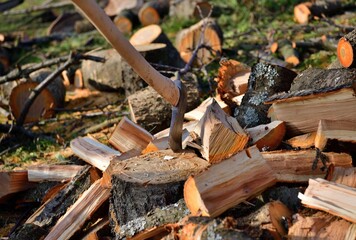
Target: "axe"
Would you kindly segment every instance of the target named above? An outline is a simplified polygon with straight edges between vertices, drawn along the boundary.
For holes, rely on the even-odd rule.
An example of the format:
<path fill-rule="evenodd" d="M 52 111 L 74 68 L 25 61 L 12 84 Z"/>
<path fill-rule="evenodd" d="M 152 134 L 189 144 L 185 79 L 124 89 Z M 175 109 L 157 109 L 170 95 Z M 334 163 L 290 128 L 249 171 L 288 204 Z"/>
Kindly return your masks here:
<path fill-rule="evenodd" d="M 174 81 L 162 75 L 148 63 L 145 59 L 132 45 L 117 28 L 112 21 L 95 1 L 96 0 L 71 0 L 83 13 L 88 19 L 125 60 L 142 79 L 153 88 L 168 102 L 172 105 L 172 114 L 169 137 L 169 144 L 172 150 L 175 152 L 182 150 L 182 131 L 185 109 L 186 111 L 186 91 L 184 85 L 179 79 Z"/>

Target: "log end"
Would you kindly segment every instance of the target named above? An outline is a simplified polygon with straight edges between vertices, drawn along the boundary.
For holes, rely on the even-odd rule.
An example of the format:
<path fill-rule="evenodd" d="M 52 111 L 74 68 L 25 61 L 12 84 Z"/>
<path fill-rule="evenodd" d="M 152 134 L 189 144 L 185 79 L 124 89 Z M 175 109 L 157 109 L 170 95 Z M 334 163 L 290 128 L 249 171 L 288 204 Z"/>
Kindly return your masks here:
<path fill-rule="evenodd" d="M 354 51 L 350 42 L 344 37 L 343 37 L 339 40 L 337 48 L 337 55 L 340 62 L 343 67 L 348 68 L 352 66 L 356 65 L 355 57 L 354 55 Z"/>
<path fill-rule="evenodd" d="M 132 22 L 127 18 L 122 16 L 118 16 L 114 19 L 114 23 L 121 32 L 125 34 L 128 34 L 132 32 L 133 26 Z"/>
<path fill-rule="evenodd" d="M 132 36 L 129 41 L 133 45 L 140 45 L 149 44 L 153 42 L 154 42 L 154 40 L 158 38 L 159 34 L 160 36 L 162 32 L 162 30 L 160 26 L 155 24 L 152 24 L 148 26 L 142 28 L 132 35 Z"/>
<path fill-rule="evenodd" d="M 311 15 L 311 12 L 308 6 L 310 6 L 311 3 L 300 3 L 294 7 L 294 17 L 296 21 L 300 24 L 307 24 Z"/>
<path fill-rule="evenodd" d="M 148 6 L 147 7 L 143 7 L 139 12 L 138 16 L 140 21 L 143 26 L 147 26 L 151 24 L 159 24 L 161 19 L 159 14 L 155 8 Z"/>

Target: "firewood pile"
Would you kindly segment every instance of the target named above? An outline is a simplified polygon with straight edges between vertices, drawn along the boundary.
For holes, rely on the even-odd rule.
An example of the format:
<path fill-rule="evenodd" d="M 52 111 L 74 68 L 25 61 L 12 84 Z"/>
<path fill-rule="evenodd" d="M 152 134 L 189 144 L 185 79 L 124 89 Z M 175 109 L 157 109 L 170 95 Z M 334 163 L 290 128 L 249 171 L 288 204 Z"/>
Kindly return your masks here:
<path fill-rule="evenodd" d="M 166 64 L 180 70 L 189 64 L 200 68 L 214 59 L 220 59 L 218 71 L 214 79 L 217 87 L 213 95 L 199 103 L 199 84 L 196 76 L 190 72 L 185 74 L 182 81 L 187 87 L 187 109 L 182 131 L 182 151 L 172 152 L 169 143 L 171 106 L 139 77 L 113 49 L 91 52 L 91 58 L 98 61 L 82 61 L 69 80 L 79 88 L 85 87 L 102 91 L 117 91 L 126 96 L 131 116 L 123 116 L 111 130 L 107 145 L 89 134 L 75 138 L 70 142 L 70 148 L 76 157 L 86 163 L 75 165 L 37 165 L 21 171 L 0 171 L 0 202 L 19 192 L 36 187 L 39 182 L 46 182 L 50 191 L 41 197 L 41 205 L 11 233 L 9 239 L 110 239 L 177 239 L 356 239 L 356 32 L 356 28 L 339 39 L 337 47 L 337 63 L 327 69 L 311 68 L 298 73 L 291 68 L 301 63 L 292 41 L 286 40 L 271 43 L 271 52 L 279 52 L 285 64 L 279 65 L 261 61 L 251 66 L 233 59 L 221 57 L 223 40 L 222 31 L 215 20 L 209 17 L 211 5 L 204 1 L 182 1 L 182 5 L 175 5 L 176 13 L 187 14 L 208 17 L 178 33 L 176 45 L 172 43 L 158 24 L 168 12 L 167 1 L 109 1 L 105 10 L 122 32 L 131 33 L 135 24 L 141 23 L 143 27 L 130 37 L 130 41 L 149 62 L 157 65 Z M 44 116 L 43 107 L 49 116 L 53 116 L 52 107 L 64 103 L 67 71 L 61 71 L 63 79 L 53 79 L 52 85 L 59 84 L 60 93 L 52 93 L 49 87 L 22 121 L 33 122 Z M 330 8 L 340 11 L 348 6 L 334 3 L 327 8 L 316 3 L 300 3 L 294 9 L 295 19 L 302 24 L 332 13 L 324 10 Z M 17 121 L 24 103 L 31 93 L 29 82 L 21 82 L 13 91 L 9 99 Z M 44 81 L 33 75 L 33 89 Z M 56 31 L 58 24 L 49 30 Z M 200 7 L 191 7 L 192 2 Z M 98 62 L 105 57 L 105 63 Z M 203 44 L 196 39 L 203 39 Z"/>

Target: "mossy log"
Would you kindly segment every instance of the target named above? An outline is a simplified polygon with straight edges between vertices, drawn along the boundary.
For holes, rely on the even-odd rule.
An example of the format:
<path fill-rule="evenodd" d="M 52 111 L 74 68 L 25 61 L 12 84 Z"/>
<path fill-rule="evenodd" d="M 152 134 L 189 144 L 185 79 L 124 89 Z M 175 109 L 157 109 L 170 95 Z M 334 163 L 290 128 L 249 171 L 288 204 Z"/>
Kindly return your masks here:
<path fill-rule="evenodd" d="M 252 68 L 251 74 L 249 78 L 248 89 L 244 96 L 240 105 L 235 109 L 234 115 L 242 127 L 254 127 L 261 124 L 265 124 L 270 122 L 267 113 L 269 106 L 264 104 L 264 101 L 275 93 L 287 91 L 290 89 L 293 80 L 297 75 L 294 71 L 278 66 L 261 63 L 257 63 Z"/>

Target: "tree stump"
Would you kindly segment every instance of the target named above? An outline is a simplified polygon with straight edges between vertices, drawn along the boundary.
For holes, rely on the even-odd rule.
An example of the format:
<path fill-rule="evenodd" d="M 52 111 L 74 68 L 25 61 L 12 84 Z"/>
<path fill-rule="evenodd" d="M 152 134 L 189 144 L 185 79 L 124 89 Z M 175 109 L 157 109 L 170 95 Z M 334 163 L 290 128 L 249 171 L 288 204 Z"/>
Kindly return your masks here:
<path fill-rule="evenodd" d="M 142 28 L 132 35 L 130 39 L 130 43 L 134 45 L 134 46 L 152 44 L 153 43 L 162 43 L 166 45 L 166 47 L 154 54 L 149 54 L 146 59 L 150 62 L 181 68 L 185 66 L 185 63 L 180 56 L 178 51 L 173 45 L 160 26 L 154 24 Z"/>
<path fill-rule="evenodd" d="M 174 153 L 168 150 L 149 153 L 123 161 L 112 162 L 112 195 L 110 203 L 111 221 L 113 227 L 119 226 L 120 230 L 115 230 L 116 234 L 121 238 L 125 236 L 119 232 L 125 225 L 127 229 L 136 228 L 144 223 L 143 221 L 148 212 L 153 210 L 158 207 L 162 207 L 176 202 L 183 197 L 183 186 L 184 182 L 191 174 L 195 174 L 201 171 L 207 167 L 208 163 L 193 153 Z"/>
<path fill-rule="evenodd" d="M 356 67 L 356 29 L 347 34 L 339 40 L 339 41 L 337 49 L 337 55 L 340 62 L 342 66 L 348 68 L 352 68 Z"/>
<path fill-rule="evenodd" d="M 153 24 L 159 24 L 166 15 L 168 15 L 170 4 L 169 6 L 169 1 L 165 0 L 158 0 L 156 1 L 151 1 L 144 4 L 140 10 L 138 14 L 139 19 L 141 23 L 143 26 L 147 26 Z"/>
<path fill-rule="evenodd" d="M 258 63 L 253 66 L 248 85 L 248 90 L 245 94 L 240 105 L 236 109 L 234 115 L 242 127 L 254 127 L 261 124 L 265 124 L 269 122 L 269 118 L 267 117 L 267 113 L 269 106 L 264 104 L 264 101 L 270 96 L 276 93 L 287 91 L 290 89 L 292 81 L 298 75 L 293 71 L 279 66 L 260 63 Z"/>
<path fill-rule="evenodd" d="M 137 15 L 133 13 L 134 12 L 129 9 L 123 9 L 119 14 L 115 16 L 114 20 L 113 20 L 115 24 L 121 32 L 125 34 L 129 34 L 133 31 L 134 27 L 138 25 L 138 19 Z"/>
<path fill-rule="evenodd" d="M 65 98 L 66 90 L 61 77 L 58 77 L 53 81 L 39 94 L 34 102 L 30 108 L 25 120 L 25 123 L 37 121 L 42 118 L 49 118 L 53 116 L 55 112 L 54 108 L 58 108 L 63 106 Z M 16 119 L 18 119 L 25 104 L 31 92 L 34 89 L 51 74 L 51 70 L 43 69 L 33 73 L 29 75 L 32 81 L 23 82 L 18 85 L 12 89 L 9 102 L 10 107 L 12 112 Z"/>
<path fill-rule="evenodd" d="M 176 43 L 177 49 L 180 55 L 185 62 L 188 62 L 191 58 L 194 50 L 199 44 L 203 44 L 205 46 L 199 50 L 197 55 L 197 59 L 194 64 L 200 66 L 211 62 L 215 58 L 220 56 L 222 51 L 223 37 L 223 33 L 220 28 L 218 24 L 212 19 L 204 19 L 199 22 L 186 29 L 184 29 L 177 34 L 176 39 Z M 205 26 L 205 30 L 203 33 L 202 30 Z M 199 40 L 202 39 L 202 42 Z"/>
<path fill-rule="evenodd" d="M 128 97 L 128 101 L 132 120 L 144 128 L 151 133 L 155 133 L 165 129 L 169 127 L 170 123 L 172 110 L 171 111 L 172 106 L 159 95 L 152 87 L 149 86 L 144 89 L 133 94 Z M 199 105 L 199 95 L 198 84 L 197 80 L 195 76 L 191 74 L 187 74 L 184 76 L 182 76 L 182 81 L 185 85 L 187 90 L 187 112 L 193 109 Z"/>

